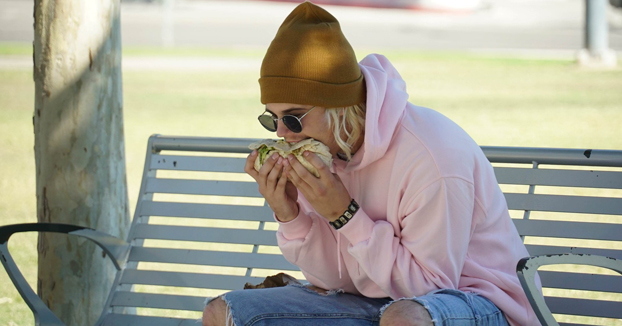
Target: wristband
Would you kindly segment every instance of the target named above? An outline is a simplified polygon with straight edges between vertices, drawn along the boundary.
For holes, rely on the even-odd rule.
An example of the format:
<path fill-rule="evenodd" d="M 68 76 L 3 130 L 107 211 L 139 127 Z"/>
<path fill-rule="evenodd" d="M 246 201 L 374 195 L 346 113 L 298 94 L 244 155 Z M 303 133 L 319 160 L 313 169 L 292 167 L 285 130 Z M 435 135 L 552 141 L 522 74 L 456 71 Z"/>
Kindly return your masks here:
<path fill-rule="evenodd" d="M 359 206 L 357 202 L 353 199 L 352 198 L 351 202 L 346 210 L 338 219 L 334 221 L 330 221 L 329 223 L 335 230 L 339 230 L 341 228 L 351 220 L 360 207 Z"/>

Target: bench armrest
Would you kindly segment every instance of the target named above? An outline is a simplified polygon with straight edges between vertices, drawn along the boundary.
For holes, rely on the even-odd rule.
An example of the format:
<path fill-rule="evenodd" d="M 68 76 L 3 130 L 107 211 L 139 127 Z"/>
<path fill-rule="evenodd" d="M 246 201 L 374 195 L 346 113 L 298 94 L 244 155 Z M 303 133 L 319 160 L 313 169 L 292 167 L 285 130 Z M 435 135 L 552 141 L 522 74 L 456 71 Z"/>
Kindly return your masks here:
<path fill-rule="evenodd" d="M 518 277 L 522 286 L 531 305 L 540 322 L 544 326 L 559 326 L 546 304 L 544 298 L 536 285 L 535 278 L 536 273 L 539 267 L 547 265 L 566 264 L 588 265 L 601 267 L 610 269 L 622 274 L 622 260 L 617 260 L 614 258 L 585 254 L 555 254 L 553 255 L 544 255 L 524 258 L 519 261 L 516 268 Z"/>
<path fill-rule="evenodd" d="M 73 225 L 49 223 L 29 223 L 25 224 L 19 224 L 0 226 L 0 260 L 16 288 L 22 297 L 34 314 L 36 326 L 56 326 L 65 325 L 49 309 L 33 290 L 27 282 L 23 275 L 18 268 L 8 250 L 8 240 L 15 233 L 35 231 L 42 232 L 54 232 L 80 236 L 91 240 L 104 250 L 105 253 L 109 256 L 117 270 L 121 270 L 126 263 L 129 253 L 129 246 L 125 241 L 105 233 L 89 228 Z"/>

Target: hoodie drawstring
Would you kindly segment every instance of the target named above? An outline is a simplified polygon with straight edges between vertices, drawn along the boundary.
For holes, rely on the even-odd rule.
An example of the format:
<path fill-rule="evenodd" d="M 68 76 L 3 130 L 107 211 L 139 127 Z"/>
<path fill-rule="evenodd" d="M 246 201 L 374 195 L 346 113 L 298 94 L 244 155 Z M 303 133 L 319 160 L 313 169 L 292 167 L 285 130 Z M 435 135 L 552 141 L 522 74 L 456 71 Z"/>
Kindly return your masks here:
<path fill-rule="evenodd" d="M 337 237 L 337 255 L 338 265 L 339 279 L 343 278 L 342 277 L 342 269 L 340 256 L 340 252 L 341 244 L 340 246 L 341 240 L 340 242 L 341 237 L 340 236 L 340 232 L 337 232 L 338 236 Z"/>

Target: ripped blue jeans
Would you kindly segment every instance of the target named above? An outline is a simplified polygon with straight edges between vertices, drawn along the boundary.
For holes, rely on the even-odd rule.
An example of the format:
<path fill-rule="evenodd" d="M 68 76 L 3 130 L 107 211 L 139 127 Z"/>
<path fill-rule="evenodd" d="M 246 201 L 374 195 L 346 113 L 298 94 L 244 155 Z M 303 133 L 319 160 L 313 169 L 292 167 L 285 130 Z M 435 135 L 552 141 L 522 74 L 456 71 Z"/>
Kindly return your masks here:
<path fill-rule="evenodd" d="M 334 325 L 346 326 L 365 325 L 378 325 L 382 312 L 394 301 L 389 298 L 369 298 L 345 293 L 338 291 L 331 291 L 325 294 L 320 294 L 315 291 L 300 285 L 289 285 L 284 287 L 261 289 L 232 291 L 222 296 L 228 307 L 228 315 L 233 321 L 236 326 L 290 325 L 311 326 Z M 479 295 L 473 293 L 447 289 L 434 291 L 426 295 L 415 298 L 408 298 L 399 300 L 412 300 L 419 303 L 427 309 L 431 316 L 435 326 L 507 326 L 508 323 L 503 314 L 491 301 Z"/>

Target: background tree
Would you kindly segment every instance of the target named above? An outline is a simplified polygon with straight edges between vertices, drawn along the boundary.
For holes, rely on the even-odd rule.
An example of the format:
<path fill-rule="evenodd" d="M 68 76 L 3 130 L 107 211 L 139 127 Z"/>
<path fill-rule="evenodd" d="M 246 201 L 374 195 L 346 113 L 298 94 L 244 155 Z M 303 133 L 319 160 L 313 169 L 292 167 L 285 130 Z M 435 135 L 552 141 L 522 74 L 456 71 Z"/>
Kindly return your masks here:
<path fill-rule="evenodd" d="M 121 47 L 120 22 L 120 0 L 74 0 L 70 1 L 36 0 L 34 8 L 35 25 L 34 58 L 35 104 L 34 118 L 37 204 L 38 221 L 75 224 L 90 227 L 125 238 L 129 219 L 126 180 L 122 104 Z M 104 254 L 88 241 L 52 234 L 40 234 L 38 248 L 38 294 L 59 317 L 69 325 L 92 325 L 100 313 L 114 275 L 114 269 Z"/>

